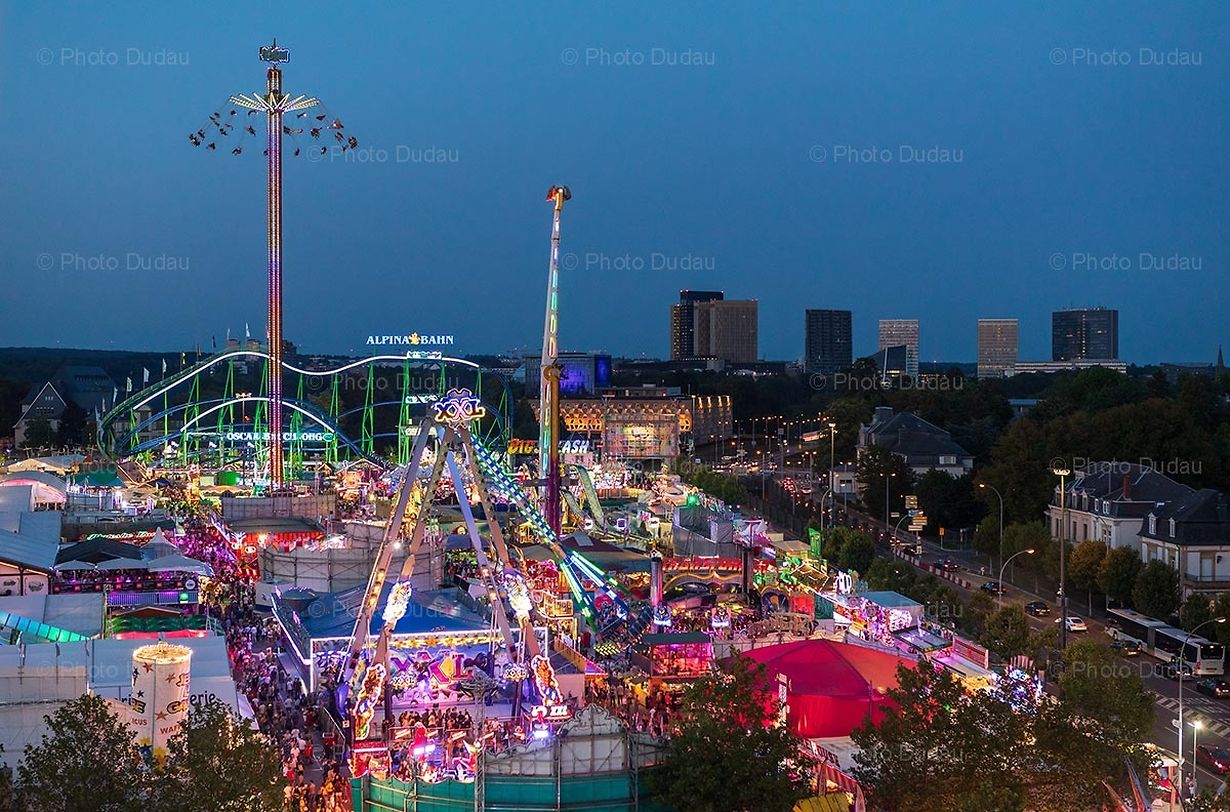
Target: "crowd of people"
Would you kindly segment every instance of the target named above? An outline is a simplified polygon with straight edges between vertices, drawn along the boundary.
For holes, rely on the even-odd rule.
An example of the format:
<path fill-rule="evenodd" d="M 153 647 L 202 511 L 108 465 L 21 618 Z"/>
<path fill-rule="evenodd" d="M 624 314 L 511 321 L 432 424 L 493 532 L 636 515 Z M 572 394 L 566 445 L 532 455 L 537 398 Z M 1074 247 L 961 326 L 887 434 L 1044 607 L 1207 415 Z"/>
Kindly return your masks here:
<path fill-rule="evenodd" d="M 599 705 L 625 723 L 630 730 L 649 733 L 661 737 L 670 734 L 677 719 L 677 698 L 672 694 L 660 689 L 652 693 L 642 693 L 630 687 L 626 680 L 619 679 L 610 679 L 587 687 L 587 703 Z"/>
<path fill-rule="evenodd" d="M 344 777 L 344 766 L 337 740 L 320 707 L 319 695 L 308 695 L 299 676 L 287 673 L 279 659 L 277 644 L 279 632 L 275 619 L 258 616 L 253 610 L 254 596 L 251 585 L 233 581 L 225 600 L 219 602 L 218 612 L 224 630 L 237 687 L 250 701 L 259 727 L 279 748 L 287 781 L 286 795 L 287 807 L 292 812 L 339 812 L 350 808 L 349 784 Z"/>

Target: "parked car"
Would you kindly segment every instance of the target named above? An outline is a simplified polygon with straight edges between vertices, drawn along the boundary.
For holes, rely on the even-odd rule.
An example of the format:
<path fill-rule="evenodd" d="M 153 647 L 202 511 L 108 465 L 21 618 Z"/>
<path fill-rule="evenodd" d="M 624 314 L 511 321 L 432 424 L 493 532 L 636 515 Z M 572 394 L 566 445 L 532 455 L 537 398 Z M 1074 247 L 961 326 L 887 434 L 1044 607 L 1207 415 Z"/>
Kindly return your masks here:
<path fill-rule="evenodd" d="M 1116 639 L 1110 644 L 1110 648 L 1125 657 L 1138 657 L 1142 650 L 1141 644 L 1135 640 L 1129 639 Z"/>
<path fill-rule="evenodd" d="M 1088 627 L 1083 619 L 1077 616 L 1069 614 L 1066 617 L 1066 625 L 1068 633 L 1083 633 L 1088 631 Z M 1062 618 L 1056 618 L 1054 622 L 1059 624 Z"/>
<path fill-rule="evenodd" d="M 1034 617 L 1045 617 L 1050 615 L 1050 607 L 1043 601 L 1039 600 L 1035 600 L 1025 603 L 1024 608 L 1026 613 Z"/>
<path fill-rule="evenodd" d="M 1226 748 L 1202 744 L 1196 746 L 1195 759 L 1197 763 L 1218 774 L 1224 774 L 1230 771 L 1230 752 Z"/>
<path fill-rule="evenodd" d="M 997 581 L 987 581 L 980 586 L 980 589 L 991 594 L 1000 596 L 1005 595 L 1007 591 L 1003 584 Z"/>
<path fill-rule="evenodd" d="M 1230 683 L 1222 679 L 1211 677 L 1199 680 L 1195 684 L 1195 690 L 1200 693 L 1217 698 L 1223 698 L 1230 697 Z"/>

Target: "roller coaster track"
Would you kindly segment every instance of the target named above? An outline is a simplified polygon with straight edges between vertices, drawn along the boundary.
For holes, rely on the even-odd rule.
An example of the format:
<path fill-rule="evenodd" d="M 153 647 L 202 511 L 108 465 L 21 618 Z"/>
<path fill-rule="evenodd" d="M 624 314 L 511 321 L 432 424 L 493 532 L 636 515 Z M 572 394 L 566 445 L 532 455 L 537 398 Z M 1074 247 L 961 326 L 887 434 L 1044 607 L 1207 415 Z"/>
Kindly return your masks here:
<path fill-rule="evenodd" d="M 101 455 L 112 464 L 117 464 L 121 456 L 127 456 L 132 449 L 121 450 L 116 442 L 108 442 L 108 433 L 115 440 L 120 439 L 120 433 L 115 431 L 116 421 L 146 406 L 175 388 L 217 365 L 240 358 L 256 358 L 269 362 L 272 358 L 268 352 L 252 349 L 238 349 L 223 352 L 205 359 L 135 393 L 115 405 L 99 422 L 96 439 Z M 282 369 L 305 376 L 323 378 L 344 373 L 359 367 L 384 362 L 390 365 L 410 361 L 428 364 L 452 364 L 468 367 L 481 374 L 483 368 L 476 363 L 465 359 L 431 353 L 409 353 L 400 355 L 381 355 L 355 360 L 338 367 L 321 370 L 304 369 L 285 361 L 281 363 Z M 303 414 L 334 433 L 347 447 L 363 458 L 379 463 L 378 459 L 364 452 L 326 416 L 302 404 L 284 399 L 285 405 Z M 223 407 L 249 400 L 268 403 L 268 398 L 250 397 L 206 402 L 215 404 L 206 414 L 214 412 Z M 138 431 L 163 419 L 166 415 L 181 411 L 181 407 L 160 412 L 140 424 Z M 151 448 L 166 442 L 166 437 L 138 445 L 138 451 L 144 446 Z M 122 438 L 131 440 L 132 432 L 131 428 Z"/>

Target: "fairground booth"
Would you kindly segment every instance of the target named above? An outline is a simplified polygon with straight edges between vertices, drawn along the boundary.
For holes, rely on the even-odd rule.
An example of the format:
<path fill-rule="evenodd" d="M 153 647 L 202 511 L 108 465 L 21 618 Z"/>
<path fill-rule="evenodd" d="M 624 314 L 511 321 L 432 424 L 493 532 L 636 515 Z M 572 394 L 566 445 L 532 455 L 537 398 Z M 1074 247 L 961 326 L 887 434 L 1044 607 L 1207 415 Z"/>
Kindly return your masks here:
<path fill-rule="evenodd" d="M 817 601 L 817 612 L 830 611 L 839 629 L 844 627 L 851 634 L 863 640 L 891 647 L 898 645 L 895 634 L 919 625 L 924 615 L 924 606 L 898 593 L 889 591 L 849 592 L 840 589 L 834 592 L 825 592 Z"/>
<path fill-rule="evenodd" d="M 648 684 L 644 688 L 649 694 L 661 689 L 671 690 L 680 688 L 702 676 L 710 674 L 713 657 L 713 645 L 709 635 L 702 632 L 662 632 L 645 634 L 632 649 L 631 664 L 646 675 Z"/>

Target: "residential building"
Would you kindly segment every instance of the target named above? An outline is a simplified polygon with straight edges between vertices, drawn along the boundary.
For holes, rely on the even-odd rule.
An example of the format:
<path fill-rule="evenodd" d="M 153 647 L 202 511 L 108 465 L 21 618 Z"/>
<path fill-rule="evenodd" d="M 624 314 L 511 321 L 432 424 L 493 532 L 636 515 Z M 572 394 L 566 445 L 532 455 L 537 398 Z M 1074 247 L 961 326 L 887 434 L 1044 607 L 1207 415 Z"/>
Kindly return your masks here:
<path fill-rule="evenodd" d="M 672 305 L 671 310 L 670 341 L 670 360 L 684 360 L 697 357 L 694 338 L 695 306 L 697 302 L 724 300 L 724 293 L 720 291 L 703 291 L 681 290 L 678 303 Z"/>
<path fill-rule="evenodd" d="M 883 350 L 901 345 L 906 347 L 906 373 L 911 377 L 917 378 L 919 371 L 919 321 L 903 319 L 879 320 L 879 338 L 878 349 Z"/>
<path fill-rule="evenodd" d="M 977 375 L 978 379 L 1004 377 L 1007 371 L 1017 362 L 1019 349 L 1019 323 L 1017 319 L 979 319 L 977 323 Z"/>
<path fill-rule="evenodd" d="M 1093 360 L 1109 360 L 1118 359 L 1118 310 L 1101 307 L 1068 309 L 1052 312 L 1052 361 Z"/>
<path fill-rule="evenodd" d="M 852 312 L 848 310 L 806 309 L 805 314 L 805 345 L 804 368 L 806 373 L 832 374 L 850 367 L 853 361 L 852 352 Z"/>
<path fill-rule="evenodd" d="M 1053 539 L 1064 538 L 1074 545 L 1090 539 L 1100 540 L 1111 548 L 1127 547 L 1140 551 L 1140 523 L 1157 505 L 1185 498 L 1192 493 L 1192 489 L 1173 480 L 1151 467 L 1119 461 L 1095 461 L 1076 468 L 1064 482 L 1065 493 L 1061 505 L 1060 484 L 1057 477 L 1052 500 L 1047 509 L 1047 519 Z"/>
<path fill-rule="evenodd" d="M 694 347 L 696 355 L 736 363 L 758 361 L 758 302 L 754 300 L 708 300 L 694 303 Z"/>
<path fill-rule="evenodd" d="M 896 412 L 890 407 L 876 407 L 870 424 L 860 426 L 857 449 L 860 456 L 873 446 L 884 448 L 903 459 L 915 473 L 922 474 L 932 470 L 940 470 L 957 477 L 969 473 L 973 467 L 973 456 L 952 439 L 950 433 L 909 412 Z"/>
<path fill-rule="evenodd" d="M 1216 490 L 1208 488 L 1190 492 L 1181 498 L 1157 505 L 1144 519 L 1139 529 L 1141 556 L 1143 561 L 1162 560 L 1180 571 L 1182 592 L 1220 592 L 1230 589 L 1230 497 Z"/>

